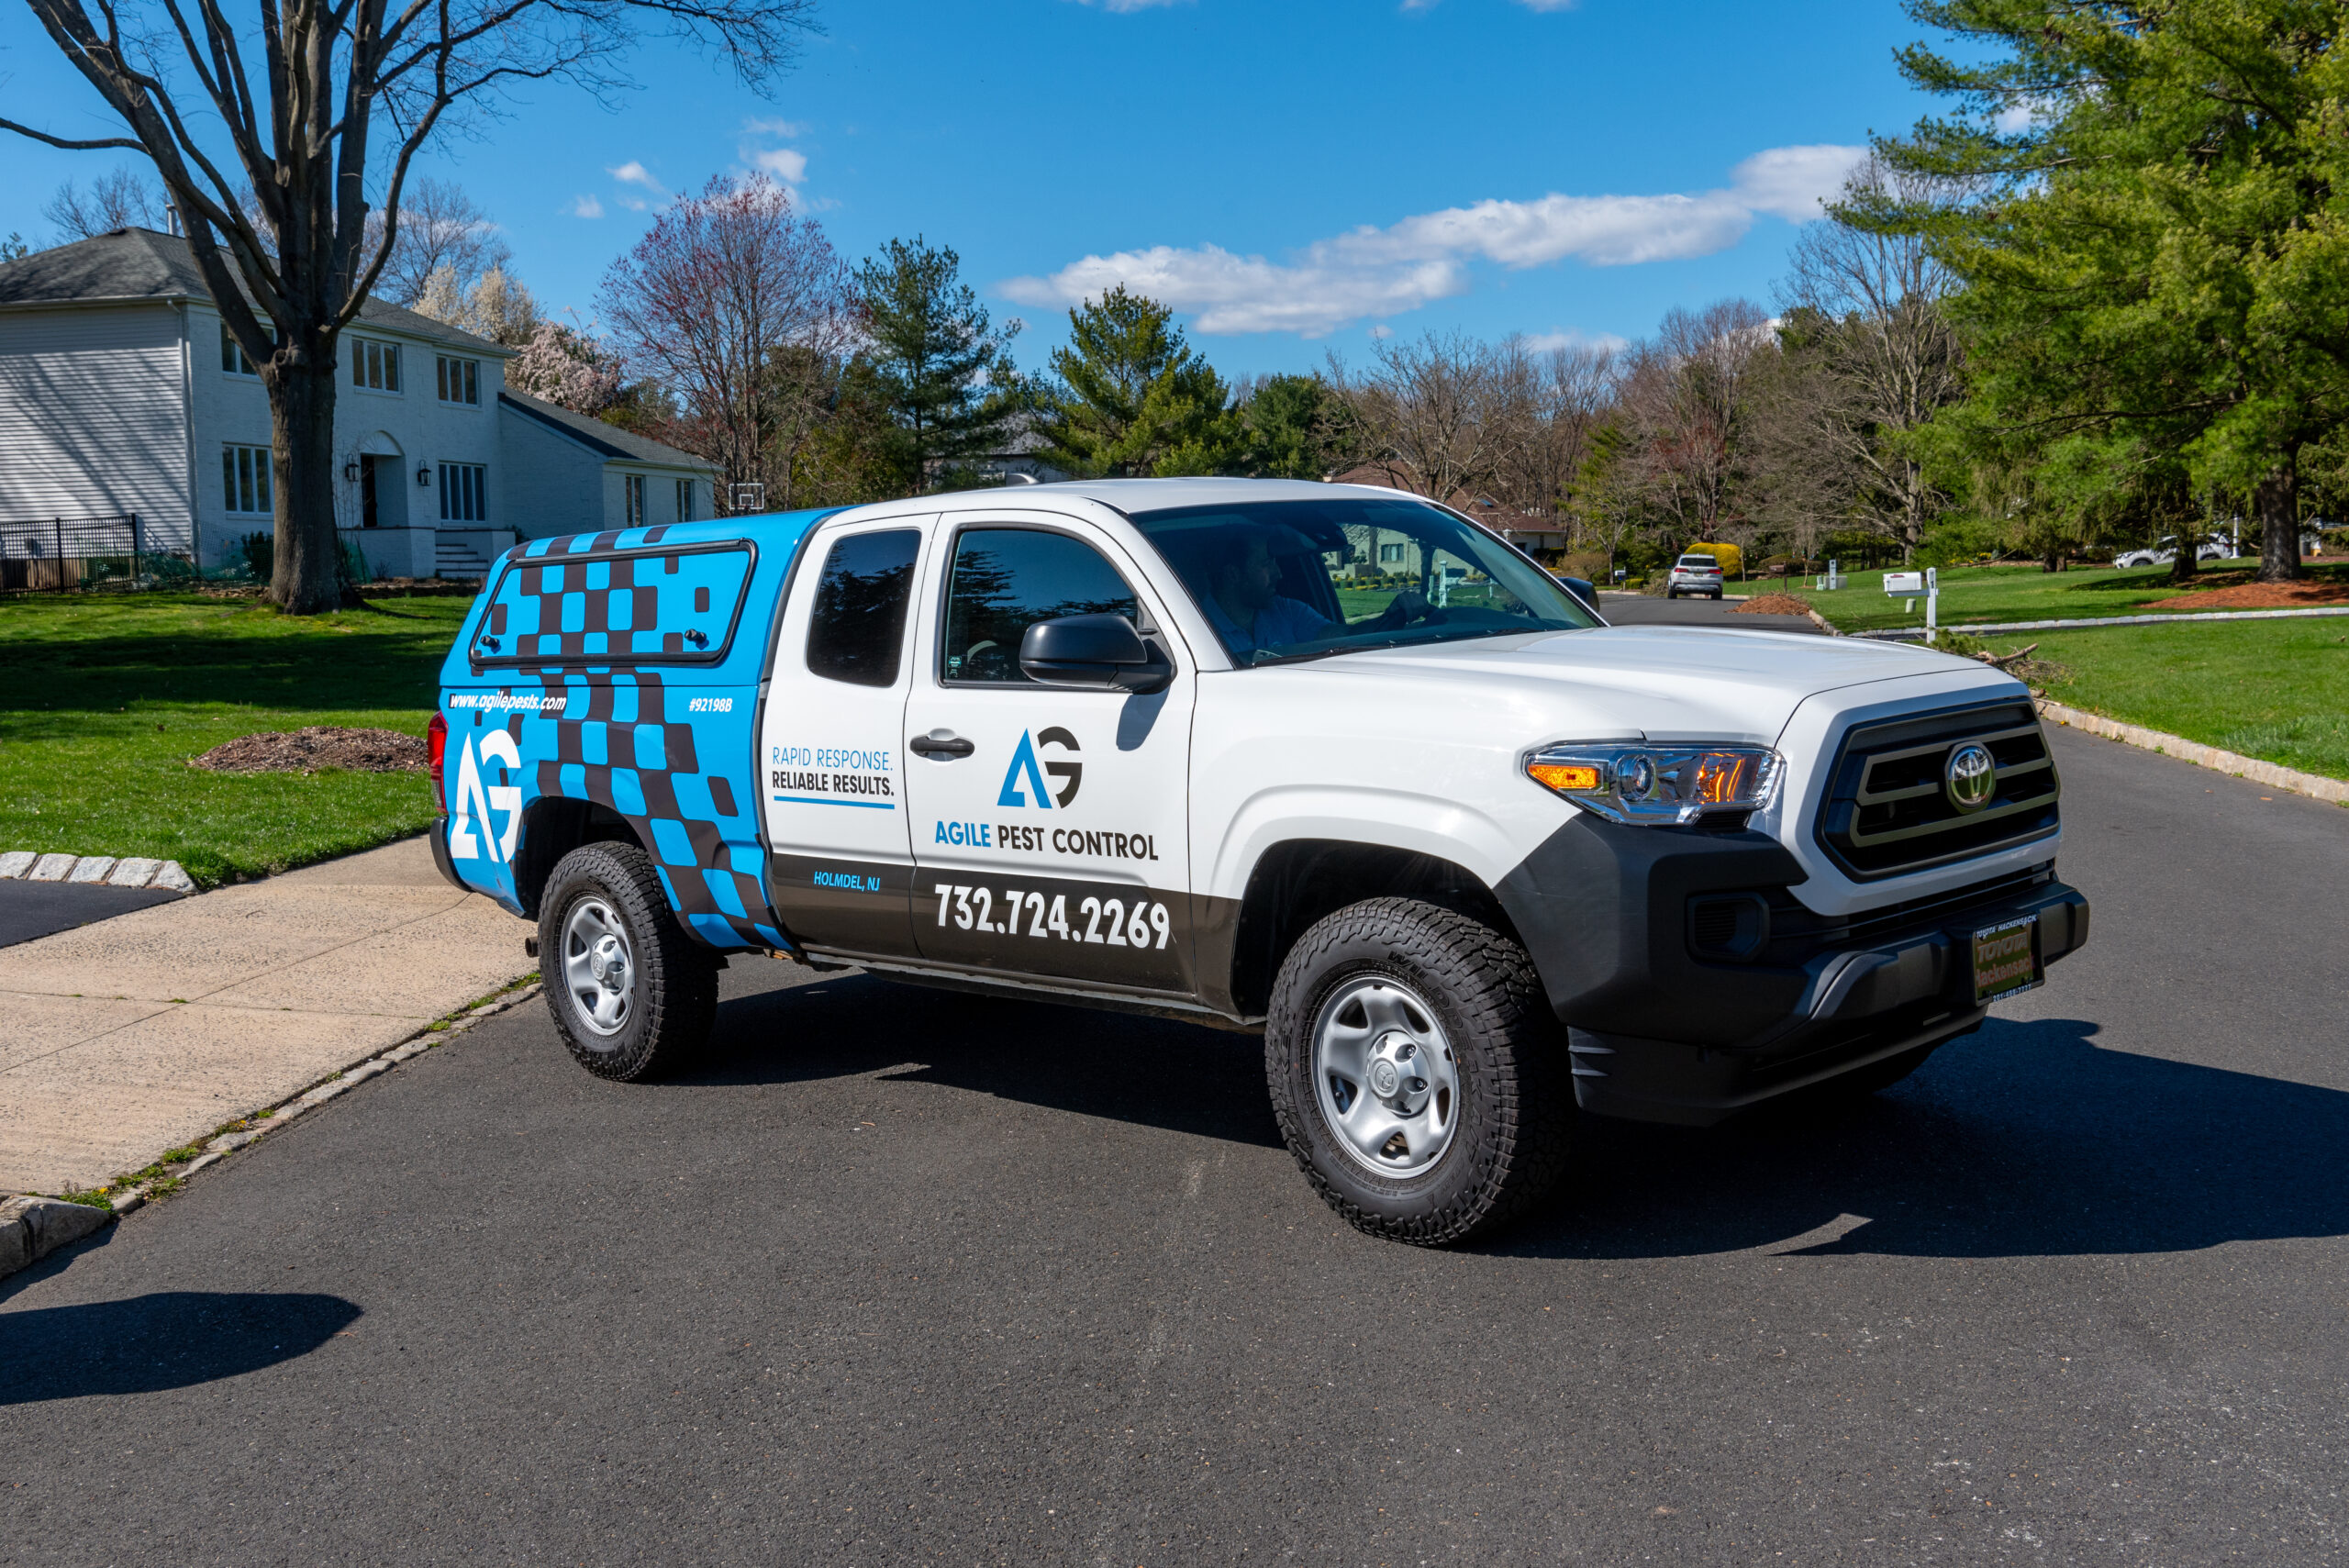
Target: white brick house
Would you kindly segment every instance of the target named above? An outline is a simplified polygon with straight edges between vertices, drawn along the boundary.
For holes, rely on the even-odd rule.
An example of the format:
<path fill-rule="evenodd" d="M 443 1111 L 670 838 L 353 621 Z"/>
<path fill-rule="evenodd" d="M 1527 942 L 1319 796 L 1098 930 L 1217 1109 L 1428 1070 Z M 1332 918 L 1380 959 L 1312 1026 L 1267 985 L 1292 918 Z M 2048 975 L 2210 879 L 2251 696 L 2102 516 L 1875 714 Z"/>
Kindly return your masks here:
<path fill-rule="evenodd" d="M 271 528 L 267 395 L 225 331 L 183 237 L 130 228 L 0 264 L 0 539 L 36 539 L 36 525 L 137 516 L 144 550 L 219 564 L 245 534 Z M 395 306 L 371 300 L 341 339 L 335 423 L 337 524 L 379 570 L 394 575 L 478 575 L 498 550 L 521 539 L 712 516 L 714 469 L 689 454 L 503 387 L 504 366 L 513 351 Z"/>

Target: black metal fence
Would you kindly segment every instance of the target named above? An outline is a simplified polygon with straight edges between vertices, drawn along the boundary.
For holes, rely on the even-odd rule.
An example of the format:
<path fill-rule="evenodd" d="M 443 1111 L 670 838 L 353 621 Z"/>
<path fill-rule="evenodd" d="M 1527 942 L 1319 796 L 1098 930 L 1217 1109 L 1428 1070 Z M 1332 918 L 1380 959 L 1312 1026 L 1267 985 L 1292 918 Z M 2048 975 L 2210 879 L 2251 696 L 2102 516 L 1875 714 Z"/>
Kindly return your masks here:
<path fill-rule="evenodd" d="M 151 586 L 159 563 L 181 564 L 175 557 L 159 557 L 150 552 L 142 521 L 135 513 L 97 517 L 0 520 L 0 590 L 50 590 Z"/>

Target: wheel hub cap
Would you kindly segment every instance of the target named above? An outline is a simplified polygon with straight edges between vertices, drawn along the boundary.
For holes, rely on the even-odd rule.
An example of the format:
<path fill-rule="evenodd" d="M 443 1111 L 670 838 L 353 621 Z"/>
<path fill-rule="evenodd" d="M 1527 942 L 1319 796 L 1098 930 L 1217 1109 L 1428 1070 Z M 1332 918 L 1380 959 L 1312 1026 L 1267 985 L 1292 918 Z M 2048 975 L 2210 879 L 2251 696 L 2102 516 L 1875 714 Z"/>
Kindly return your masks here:
<path fill-rule="evenodd" d="M 1431 1007 L 1413 989 L 1386 975 L 1364 975 L 1342 983 L 1330 995 L 1316 1017 L 1312 1055 L 1317 1103 L 1329 1129 L 1352 1160 L 1385 1176 L 1411 1176 L 1424 1172 L 1441 1159 L 1452 1141 L 1458 1112 L 1459 1077 L 1452 1048 Z"/>
<path fill-rule="evenodd" d="M 574 905 L 564 923 L 561 954 L 565 988 L 571 998 L 575 1019 L 595 1040 L 618 1035 L 627 1025 L 632 1013 L 634 972 L 632 953 L 625 927 L 607 901 L 590 896 Z"/>

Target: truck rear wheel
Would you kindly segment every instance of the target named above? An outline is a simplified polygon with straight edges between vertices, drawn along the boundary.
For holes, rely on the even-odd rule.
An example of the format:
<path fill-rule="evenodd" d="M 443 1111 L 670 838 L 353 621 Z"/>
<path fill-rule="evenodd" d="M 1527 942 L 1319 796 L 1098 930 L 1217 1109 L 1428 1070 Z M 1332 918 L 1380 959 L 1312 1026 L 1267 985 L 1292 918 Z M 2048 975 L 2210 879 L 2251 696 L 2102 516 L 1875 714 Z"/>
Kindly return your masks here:
<path fill-rule="evenodd" d="M 711 951 L 690 937 L 679 923 L 648 855 L 632 844 L 599 841 L 573 851 L 558 862 L 540 903 L 539 951 L 545 993 L 559 1032 L 574 1059 L 594 1074 L 617 1081 L 638 1081 L 670 1069 L 707 1039 L 715 1021 L 718 964 Z"/>
<path fill-rule="evenodd" d="M 1265 1031 L 1267 1075 L 1275 1110 L 1292 1155 L 1326 1200 L 1355 1228 L 1382 1238 L 1432 1247 L 1493 1231 L 1524 1213 L 1550 1192 L 1563 1173 L 1570 1128 L 1564 1031 L 1551 1014 L 1529 958 L 1518 945 L 1478 921 L 1420 901 L 1386 897 L 1345 907 L 1312 927 L 1287 954 L 1275 984 Z"/>

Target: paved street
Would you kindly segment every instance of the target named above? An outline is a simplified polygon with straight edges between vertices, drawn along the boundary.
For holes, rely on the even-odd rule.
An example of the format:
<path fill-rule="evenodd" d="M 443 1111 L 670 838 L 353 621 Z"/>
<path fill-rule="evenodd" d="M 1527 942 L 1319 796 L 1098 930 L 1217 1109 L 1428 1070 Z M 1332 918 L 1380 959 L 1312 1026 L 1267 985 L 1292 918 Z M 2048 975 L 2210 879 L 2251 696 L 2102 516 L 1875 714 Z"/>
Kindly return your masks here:
<path fill-rule="evenodd" d="M 2060 730 L 2070 829 L 2065 869 L 2097 902 L 2092 946 L 1897 1091 L 1842 1122 L 1776 1121 L 1707 1133 L 1589 1124 L 1561 1208 L 1493 1247 L 1434 1254 L 1370 1242 L 1334 1223 L 1275 1143 L 1252 1040 L 1179 1026 L 961 997 L 740 960 L 729 974 L 718 1051 L 684 1083 L 615 1087 L 574 1069 L 537 1009 L 519 1009 L 350 1094 L 89 1243 L 0 1285 L 0 1435 L 11 1502 L 0 1562 L 1419 1563 L 2320 1563 L 2344 1556 L 2344 1266 L 2349 1261 L 2349 1075 L 2340 945 L 2349 813 Z"/>

